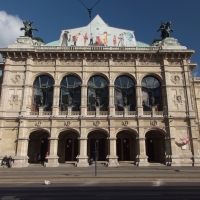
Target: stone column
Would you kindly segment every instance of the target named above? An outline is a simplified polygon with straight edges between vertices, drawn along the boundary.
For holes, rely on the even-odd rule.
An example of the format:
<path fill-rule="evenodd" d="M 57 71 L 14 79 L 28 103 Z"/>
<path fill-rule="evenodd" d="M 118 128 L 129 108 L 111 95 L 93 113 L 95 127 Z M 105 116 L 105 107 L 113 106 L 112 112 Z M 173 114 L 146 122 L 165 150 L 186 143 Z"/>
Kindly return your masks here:
<path fill-rule="evenodd" d="M 114 116 L 115 114 L 115 109 L 114 94 L 114 85 L 109 85 L 109 114 L 110 116 Z"/>
<path fill-rule="evenodd" d="M 52 113 L 53 116 L 57 116 L 59 112 L 59 103 L 60 95 L 59 97 L 60 93 L 60 85 L 54 85 L 53 98 Z"/>
<path fill-rule="evenodd" d="M 77 167 L 87 167 L 89 166 L 87 152 L 87 138 L 83 137 L 80 137 L 79 140 L 79 149 L 80 151 L 78 156 L 77 157 Z"/>
<path fill-rule="evenodd" d="M 110 138 L 112 137 L 108 138 L 109 142 L 109 149 L 110 147 L 109 151 L 110 153 L 107 157 L 108 162 L 107 166 L 110 167 L 115 167 L 119 166 L 118 160 L 118 156 L 116 154 L 116 138 Z"/>
<path fill-rule="evenodd" d="M 1 93 L 1 103 L 0 112 L 0 116 L 5 116 L 6 114 L 7 107 L 8 97 L 8 87 L 11 76 L 10 78 L 10 66 L 11 60 L 7 58 L 5 64 L 3 76 L 2 90 Z"/>
<path fill-rule="evenodd" d="M 142 116 L 143 115 L 143 111 L 142 98 L 142 89 L 141 85 L 136 85 L 136 99 L 137 105 L 136 106 L 137 116 Z"/>
<path fill-rule="evenodd" d="M 96 107 L 96 116 L 98 117 L 100 114 L 100 108 L 98 107 Z"/>
<path fill-rule="evenodd" d="M 49 156 L 47 157 L 48 161 L 46 164 L 46 167 L 57 167 L 59 166 L 57 153 L 58 147 L 58 138 L 56 137 L 52 137 L 48 138 L 49 140 Z"/>
<path fill-rule="evenodd" d="M 22 100 L 21 115 L 24 116 L 29 116 L 31 111 L 31 102 L 32 94 L 30 94 L 30 89 L 33 84 L 34 83 L 30 82 L 31 78 L 30 80 L 30 70 L 33 63 L 33 62 L 32 58 L 27 58 L 26 65 L 26 70 L 24 74 L 24 86 L 23 91 Z"/>
<path fill-rule="evenodd" d="M 28 160 L 28 155 L 27 157 L 28 151 L 28 146 L 29 138 L 27 138 L 25 132 L 26 126 L 26 122 L 23 118 L 19 118 L 19 122 L 18 135 L 17 142 L 16 155 L 14 158 L 13 168 L 14 166 L 15 168 L 22 167 L 27 167 L 29 165 Z"/>
<path fill-rule="evenodd" d="M 141 137 L 137 139 L 139 140 L 139 149 L 140 150 L 139 155 L 139 166 L 149 166 L 147 154 L 146 156 L 146 146 L 145 142 L 146 138 L 145 137 Z"/>
<path fill-rule="evenodd" d="M 80 106 L 81 112 L 81 116 L 86 116 L 87 114 L 87 85 L 85 84 L 84 86 L 84 83 L 81 87 L 81 108 Z"/>

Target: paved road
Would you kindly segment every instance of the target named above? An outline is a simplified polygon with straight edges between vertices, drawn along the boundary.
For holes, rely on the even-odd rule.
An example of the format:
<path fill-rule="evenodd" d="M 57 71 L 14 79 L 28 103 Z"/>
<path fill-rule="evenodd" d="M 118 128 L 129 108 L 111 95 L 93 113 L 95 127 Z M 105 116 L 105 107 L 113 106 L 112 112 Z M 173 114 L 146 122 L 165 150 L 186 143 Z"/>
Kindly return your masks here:
<path fill-rule="evenodd" d="M 146 182 L 130 183 L 111 183 L 113 184 L 105 183 L 90 182 L 80 183 L 72 183 L 52 184 L 47 186 L 42 184 L 4 184 L 0 183 L 0 198 L 7 196 L 13 196 L 9 199 L 32 200 L 66 200 L 64 199 L 71 200 L 108 200 L 131 200 L 136 199 L 145 200 L 149 199 L 158 200 L 176 200 L 174 199 L 181 200 L 195 200 L 200 198 L 200 189 L 199 191 L 200 183 L 198 182 L 183 183 L 181 182 L 164 182 L 162 181 L 150 182 Z"/>

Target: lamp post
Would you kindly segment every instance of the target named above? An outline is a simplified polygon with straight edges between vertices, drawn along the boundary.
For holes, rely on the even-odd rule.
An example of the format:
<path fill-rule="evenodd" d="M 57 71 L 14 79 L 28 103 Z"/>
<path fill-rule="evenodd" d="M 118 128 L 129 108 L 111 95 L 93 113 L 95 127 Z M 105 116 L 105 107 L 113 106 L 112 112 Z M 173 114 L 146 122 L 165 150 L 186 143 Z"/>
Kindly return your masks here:
<path fill-rule="evenodd" d="M 98 140 L 96 140 L 95 143 L 95 176 L 97 176 L 97 146 Z"/>

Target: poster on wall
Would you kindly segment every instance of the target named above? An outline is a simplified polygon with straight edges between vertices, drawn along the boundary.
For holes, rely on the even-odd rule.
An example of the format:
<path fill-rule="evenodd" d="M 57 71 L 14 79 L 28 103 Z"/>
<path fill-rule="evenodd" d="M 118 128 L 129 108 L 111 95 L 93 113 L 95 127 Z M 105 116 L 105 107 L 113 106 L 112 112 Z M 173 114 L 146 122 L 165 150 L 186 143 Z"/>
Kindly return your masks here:
<path fill-rule="evenodd" d="M 134 34 L 134 32 L 132 31 L 110 27 L 98 16 L 96 16 L 93 20 L 88 26 L 79 28 L 64 30 L 62 30 L 59 42 L 60 47 L 61 46 L 121 46 L 119 47 L 128 46 L 132 47 L 136 46 L 136 40 Z"/>

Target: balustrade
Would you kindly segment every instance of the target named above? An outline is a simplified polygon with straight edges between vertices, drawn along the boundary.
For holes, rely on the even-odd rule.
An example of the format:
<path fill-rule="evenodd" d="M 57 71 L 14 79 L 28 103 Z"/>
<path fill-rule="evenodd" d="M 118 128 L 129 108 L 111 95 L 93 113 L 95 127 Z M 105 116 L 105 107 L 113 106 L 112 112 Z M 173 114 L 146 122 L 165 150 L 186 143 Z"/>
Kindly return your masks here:
<path fill-rule="evenodd" d="M 68 111 L 59 111 L 59 115 L 68 115 Z"/>

